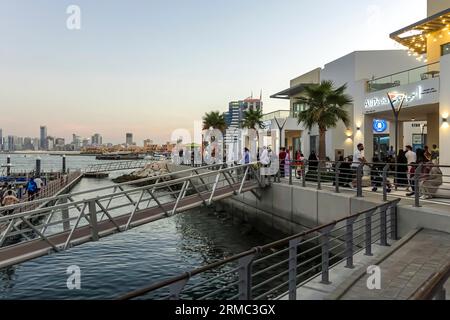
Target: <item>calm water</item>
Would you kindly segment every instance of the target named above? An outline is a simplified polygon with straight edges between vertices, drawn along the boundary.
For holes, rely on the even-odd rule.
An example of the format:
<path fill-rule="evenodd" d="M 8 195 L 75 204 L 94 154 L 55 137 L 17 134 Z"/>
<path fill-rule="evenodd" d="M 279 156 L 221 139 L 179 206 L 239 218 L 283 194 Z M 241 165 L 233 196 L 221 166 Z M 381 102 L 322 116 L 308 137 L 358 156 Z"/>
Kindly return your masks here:
<path fill-rule="evenodd" d="M 12 170 L 32 170 L 35 168 L 36 160 L 39 156 L 41 159 L 41 166 L 43 171 L 60 171 L 62 168 L 62 156 L 58 155 L 38 154 L 10 154 L 11 158 Z M 100 160 L 96 160 L 94 156 L 66 156 L 66 164 L 67 168 L 72 170 L 81 169 L 91 164 L 99 163 L 103 162 Z M 7 154 L 3 153 L 0 153 L 0 166 L 7 164 Z"/>
<path fill-rule="evenodd" d="M 35 259 L 0 271 L 0 299 L 101 299 L 109 299 L 153 282 L 170 277 L 213 262 L 262 244 L 270 242 L 269 238 L 255 231 L 248 232 L 248 226 L 244 226 L 206 209 L 193 211 L 151 223 L 123 233 L 104 238 L 97 242 L 88 243 L 64 252 Z M 67 277 L 66 268 L 74 264 L 81 268 L 81 290 L 68 290 L 66 286 Z M 73 191 L 79 191 L 112 184 L 111 176 L 108 180 L 83 179 Z M 92 157 L 83 157 L 76 156 L 67 158 L 69 168 L 80 168 L 96 160 Z M 60 157 L 46 156 L 41 155 L 43 168 L 58 170 Z M 35 159 L 20 157 L 12 159 L 12 163 L 23 163 L 24 170 L 34 166 Z M 0 163 L 3 163 L 3 155 L 0 155 Z"/>

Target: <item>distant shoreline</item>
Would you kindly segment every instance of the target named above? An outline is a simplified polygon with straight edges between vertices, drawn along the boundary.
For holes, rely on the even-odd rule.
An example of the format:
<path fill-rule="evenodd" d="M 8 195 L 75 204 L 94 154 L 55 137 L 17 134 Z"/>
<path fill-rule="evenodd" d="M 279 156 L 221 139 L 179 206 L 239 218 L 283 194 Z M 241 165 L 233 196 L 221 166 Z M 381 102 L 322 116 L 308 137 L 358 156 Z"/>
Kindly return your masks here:
<path fill-rule="evenodd" d="M 69 156 L 96 156 L 99 154 L 85 154 L 78 151 L 49 151 L 19 151 L 9 152 L 1 151 L 0 154 L 12 155 L 16 154 L 21 155 L 41 155 L 60 156 L 64 155 Z"/>

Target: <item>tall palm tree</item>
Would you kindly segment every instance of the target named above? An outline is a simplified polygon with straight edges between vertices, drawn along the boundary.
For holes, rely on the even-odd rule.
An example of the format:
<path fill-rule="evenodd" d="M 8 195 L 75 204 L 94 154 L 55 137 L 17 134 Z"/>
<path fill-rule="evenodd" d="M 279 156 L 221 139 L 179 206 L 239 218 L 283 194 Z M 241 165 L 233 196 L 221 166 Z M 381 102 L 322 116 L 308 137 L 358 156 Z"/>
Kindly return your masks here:
<path fill-rule="evenodd" d="M 227 128 L 227 126 L 224 114 L 219 112 L 220 111 L 213 111 L 208 113 L 205 113 L 205 114 L 203 118 L 203 130 L 207 130 L 211 128 L 217 129 L 221 131 L 223 134 Z"/>
<path fill-rule="evenodd" d="M 262 119 L 263 117 L 262 109 L 258 108 L 256 109 L 250 109 L 246 111 L 244 111 L 242 123 L 242 128 L 252 129 L 256 130 L 257 138 L 259 144 L 259 134 L 258 129 L 263 129 L 266 127 L 265 126 Z"/>
<path fill-rule="evenodd" d="M 350 116 L 348 111 L 345 107 L 353 102 L 352 97 L 345 93 L 347 88 L 347 84 L 337 88 L 334 87 L 334 83 L 331 81 L 324 81 L 320 84 L 316 84 L 305 87 L 304 95 L 297 100 L 307 106 L 306 110 L 300 112 L 298 116 L 298 124 L 303 123 L 308 130 L 312 130 L 313 126 L 317 125 L 319 129 L 319 160 L 325 160 L 326 156 L 326 142 L 325 137 L 327 129 L 336 127 L 339 121 L 341 121 L 348 127 L 350 124 Z"/>

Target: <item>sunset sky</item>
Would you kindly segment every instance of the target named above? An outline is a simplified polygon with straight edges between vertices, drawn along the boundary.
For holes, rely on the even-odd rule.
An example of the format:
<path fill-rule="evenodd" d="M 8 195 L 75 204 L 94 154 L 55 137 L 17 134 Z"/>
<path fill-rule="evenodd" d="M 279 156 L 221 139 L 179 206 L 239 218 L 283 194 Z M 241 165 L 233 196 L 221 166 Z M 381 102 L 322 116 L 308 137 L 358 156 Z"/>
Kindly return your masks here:
<path fill-rule="evenodd" d="M 194 120 L 200 120 L 205 112 L 213 110 L 225 111 L 229 101 L 248 97 L 253 90 L 256 97 L 262 88 L 266 112 L 288 108 L 288 102 L 270 99 L 269 96 L 288 87 L 290 79 L 355 50 L 384 49 L 401 48 L 388 38 L 390 33 L 426 17 L 426 0 L 372 0 L 346 1 L 324 0 L 145 0 L 0 0 L 0 125 L 4 135 L 39 136 L 39 125 L 47 125 L 49 135 L 64 137 L 70 142 L 72 133 L 87 137 L 96 132 L 102 134 L 105 142 L 124 143 L 126 132 L 133 132 L 138 145 L 147 137 L 159 142 L 166 142 L 175 128 L 192 129 Z M 73 3 L 81 8 L 81 30 L 69 30 L 66 26 L 66 8 Z"/>

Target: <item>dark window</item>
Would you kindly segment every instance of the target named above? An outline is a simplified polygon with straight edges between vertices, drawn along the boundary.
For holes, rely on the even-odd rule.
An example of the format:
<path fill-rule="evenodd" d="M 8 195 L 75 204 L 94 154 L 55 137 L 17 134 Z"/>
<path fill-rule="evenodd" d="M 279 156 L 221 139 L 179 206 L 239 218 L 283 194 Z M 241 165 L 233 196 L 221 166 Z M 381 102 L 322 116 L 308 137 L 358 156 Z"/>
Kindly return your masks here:
<path fill-rule="evenodd" d="M 449 54 L 450 54 L 450 43 L 448 43 L 441 46 L 441 55 L 443 56 Z"/>

